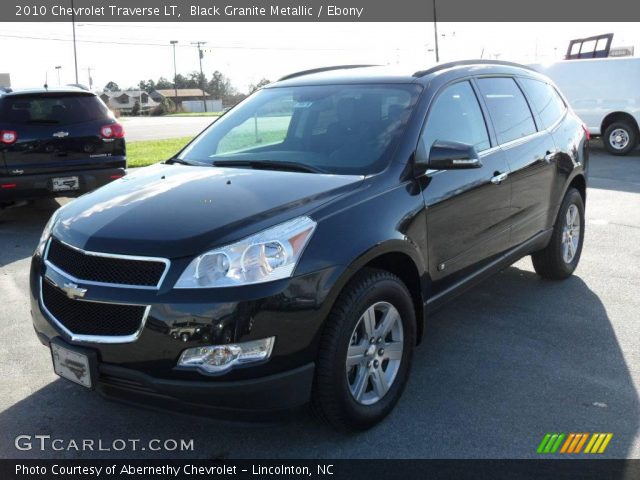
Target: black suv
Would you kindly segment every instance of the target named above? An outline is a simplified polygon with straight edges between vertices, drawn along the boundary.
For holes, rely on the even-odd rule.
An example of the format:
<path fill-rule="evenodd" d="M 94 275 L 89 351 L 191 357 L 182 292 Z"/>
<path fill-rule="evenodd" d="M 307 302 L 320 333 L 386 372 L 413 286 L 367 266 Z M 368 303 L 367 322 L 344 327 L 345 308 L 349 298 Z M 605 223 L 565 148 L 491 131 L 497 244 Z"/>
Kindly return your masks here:
<path fill-rule="evenodd" d="M 62 207 L 48 223 L 33 258 L 30 283 L 34 325 L 43 344 L 51 346 L 56 373 L 110 397 L 192 411 L 248 411 L 259 415 L 311 403 L 322 417 L 339 428 L 364 429 L 383 419 L 397 402 L 408 378 L 415 346 L 421 341 L 425 321 L 434 308 L 479 280 L 531 253 L 536 271 L 545 278 L 560 279 L 570 276 L 579 262 L 583 240 L 588 150 L 586 130 L 548 78 L 516 64 L 475 61 L 440 65 L 421 72 L 400 72 L 379 67 L 331 68 L 292 74 L 252 95 L 215 122 L 172 159 L 141 170 Z"/>
<path fill-rule="evenodd" d="M 6 204 L 16 200 L 59 195 L 72 196 L 92 190 L 124 175 L 126 166 L 124 131 L 100 98 L 91 92 L 75 87 L 40 89 L 13 91 L 0 89 L 0 204 Z"/>

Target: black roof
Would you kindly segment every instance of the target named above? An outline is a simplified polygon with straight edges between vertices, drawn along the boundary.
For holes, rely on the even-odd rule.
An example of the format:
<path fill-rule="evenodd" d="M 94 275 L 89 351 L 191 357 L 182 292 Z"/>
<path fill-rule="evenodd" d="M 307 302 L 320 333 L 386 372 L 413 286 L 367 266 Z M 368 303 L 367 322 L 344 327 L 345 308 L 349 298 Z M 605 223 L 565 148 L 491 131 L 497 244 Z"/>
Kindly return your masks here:
<path fill-rule="evenodd" d="M 436 75 L 454 70 L 484 74 L 526 74 L 535 76 L 539 75 L 530 67 L 511 62 L 488 60 L 465 60 L 453 62 L 437 64 L 425 69 L 410 69 L 400 66 L 360 65 L 349 65 L 326 67 L 302 71 L 286 75 L 265 88 L 284 86 L 347 83 L 426 83 Z"/>
<path fill-rule="evenodd" d="M 61 87 L 54 87 L 46 88 L 42 87 L 34 88 L 28 88 L 15 90 L 9 89 L 8 90 L 0 88 L 0 97 L 28 95 L 36 95 L 41 94 L 45 95 L 50 94 L 54 95 L 59 94 L 74 94 L 95 95 L 94 93 L 83 88 L 72 86 L 63 86 Z"/>

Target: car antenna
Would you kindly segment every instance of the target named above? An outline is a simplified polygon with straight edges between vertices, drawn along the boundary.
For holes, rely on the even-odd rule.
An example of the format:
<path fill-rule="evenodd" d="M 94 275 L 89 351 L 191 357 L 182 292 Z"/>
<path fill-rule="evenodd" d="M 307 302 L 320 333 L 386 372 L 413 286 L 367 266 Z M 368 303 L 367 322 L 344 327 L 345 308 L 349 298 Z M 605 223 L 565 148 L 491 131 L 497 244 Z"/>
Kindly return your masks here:
<path fill-rule="evenodd" d="M 48 90 L 48 72 L 45 72 L 45 79 L 44 88 Z"/>

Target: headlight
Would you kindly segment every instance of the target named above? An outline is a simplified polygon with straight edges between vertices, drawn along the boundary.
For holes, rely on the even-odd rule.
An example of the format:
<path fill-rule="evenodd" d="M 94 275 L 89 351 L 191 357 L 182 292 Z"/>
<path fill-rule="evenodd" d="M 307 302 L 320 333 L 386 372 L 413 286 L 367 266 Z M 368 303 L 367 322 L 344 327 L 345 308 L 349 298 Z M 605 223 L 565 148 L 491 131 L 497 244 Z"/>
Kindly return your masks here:
<path fill-rule="evenodd" d="M 264 339 L 234 344 L 205 346 L 186 349 L 179 358 L 178 366 L 183 367 L 193 367 L 208 373 L 222 373 L 236 366 L 265 361 L 270 357 L 274 345 L 275 337 L 271 337 Z"/>
<path fill-rule="evenodd" d="M 271 228 L 230 245 L 204 253 L 193 260 L 185 270 L 175 285 L 175 288 L 212 288 L 236 286 L 266 282 L 291 277 L 299 259 L 316 226 L 316 222 L 307 217 L 299 217 Z"/>
<path fill-rule="evenodd" d="M 59 214 L 59 210 L 56 210 L 51 217 L 45 226 L 36 249 L 35 253 L 42 257 L 45 247 L 55 225 Z"/>

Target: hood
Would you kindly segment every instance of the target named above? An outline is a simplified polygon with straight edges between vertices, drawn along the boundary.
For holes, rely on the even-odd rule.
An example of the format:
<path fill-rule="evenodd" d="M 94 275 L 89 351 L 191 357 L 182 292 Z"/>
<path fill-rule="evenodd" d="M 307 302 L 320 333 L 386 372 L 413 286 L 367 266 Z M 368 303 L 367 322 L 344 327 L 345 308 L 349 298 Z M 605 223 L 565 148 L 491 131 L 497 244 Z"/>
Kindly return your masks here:
<path fill-rule="evenodd" d="M 364 177 L 232 168 L 203 167 L 158 164 L 137 171 L 73 201 L 62 208 L 53 231 L 55 237 L 72 245 L 89 251 L 175 258 L 200 254 L 208 249 L 227 244 L 274 225 L 309 212 L 315 208 L 357 187 Z"/>

